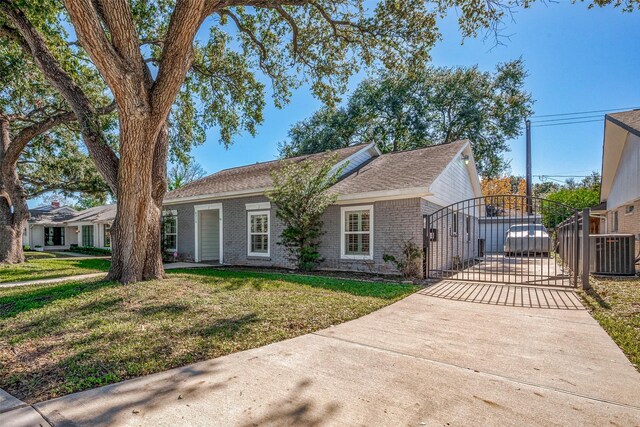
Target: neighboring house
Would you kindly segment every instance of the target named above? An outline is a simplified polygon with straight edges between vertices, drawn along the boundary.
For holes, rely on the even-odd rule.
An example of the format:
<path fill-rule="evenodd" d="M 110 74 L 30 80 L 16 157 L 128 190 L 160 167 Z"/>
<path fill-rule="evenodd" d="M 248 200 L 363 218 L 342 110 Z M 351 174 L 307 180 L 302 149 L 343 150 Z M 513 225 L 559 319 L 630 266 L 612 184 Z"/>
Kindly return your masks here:
<path fill-rule="evenodd" d="M 387 273 L 395 272 L 395 268 L 382 260 L 385 253 L 399 257 L 402 243 L 411 240 L 421 248 L 423 243 L 423 215 L 462 200 L 481 196 L 480 184 L 469 141 L 458 141 L 421 149 L 386 154 L 382 154 L 374 144 L 363 144 L 324 153 L 256 164 L 223 170 L 168 193 L 164 201 L 165 233 L 174 247 L 166 249 L 177 252 L 180 259 L 239 265 L 286 267 L 294 266 L 284 248 L 278 244 L 283 226 L 276 216 L 276 209 L 264 193 L 272 188 L 271 173 L 280 170 L 286 163 L 310 159 L 319 161 L 331 155 L 337 156 L 336 168 L 343 163 L 347 165 L 331 190 L 338 195 L 337 202 L 324 213 L 324 230 L 320 250 L 324 260 L 319 268 Z M 471 223 L 478 218 L 459 218 L 449 232 L 464 238 L 476 240 L 469 233 Z"/>
<path fill-rule="evenodd" d="M 605 115 L 605 132 L 603 147 L 602 178 L 600 199 L 602 203 L 595 212 L 606 215 L 606 226 L 600 228 L 600 232 L 636 234 L 636 239 L 640 238 L 640 109 Z M 636 247 L 640 245 L 637 239 Z"/>
<path fill-rule="evenodd" d="M 55 201 L 52 205 L 44 205 L 30 210 L 31 217 L 23 235 L 23 244 L 32 248 L 42 247 L 46 250 L 67 250 L 73 245 L 110 249 L 111 245 L 110 232 L 110 225 L 115 217 L 116 205 L 106 205 L 87 209 L 79 212 L 67 206 L 60 207 Z"/>
<path fill-rule="evenodd" d="M 68 226 L 75 227 L 78 235 L 78 246 L 85 247 L 93 247 L 105 249 L 111 249 L 111 236 L 110 232 L 111 226 L 116 215 L 116 204 L 111 204 L 90 208 L 80 212 L 66 223 Z"/>
<path fill-rule="evenodd" d="M 77 236 L 76 229 L 72 227 L 67 227 L 65 223 L 79 213 L 75 210 L 66 206 L 60 206 L 56 201 L 49 205 L 42 205 L 30 210 L 30 218 L 25 229 L 23 236 L 23 244 L 32 248 L 37 247 L 42 247 L 46 250 L 59 250 L 68 249 L 71 244 L 77 244 Z"/>

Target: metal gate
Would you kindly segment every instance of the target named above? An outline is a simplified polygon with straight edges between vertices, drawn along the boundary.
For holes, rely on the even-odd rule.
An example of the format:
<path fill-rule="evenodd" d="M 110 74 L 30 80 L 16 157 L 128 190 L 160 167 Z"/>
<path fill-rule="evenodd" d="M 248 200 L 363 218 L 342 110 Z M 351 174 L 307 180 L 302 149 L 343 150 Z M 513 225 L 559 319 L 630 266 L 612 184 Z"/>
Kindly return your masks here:
<path fill-rule="evenodd" d="M 547 199 L 514 195 L 502 195 L 468 199 L 440 209 L 424 216 L 424 242 L 423 271 L 425 278 L 460 280 L 464 281 L 573 287 L 577 286 L 577 275 L 579 259 L 579 214 L 576 209 Z"/>

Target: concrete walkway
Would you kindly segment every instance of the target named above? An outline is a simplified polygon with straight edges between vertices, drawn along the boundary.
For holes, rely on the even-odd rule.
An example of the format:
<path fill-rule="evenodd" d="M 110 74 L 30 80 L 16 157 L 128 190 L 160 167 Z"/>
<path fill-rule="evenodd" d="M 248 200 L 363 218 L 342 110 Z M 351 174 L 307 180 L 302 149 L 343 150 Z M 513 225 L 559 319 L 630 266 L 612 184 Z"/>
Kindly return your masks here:
<path fill-rule="evenodd" d="M 87 274 L 46 279 L 40 279 L 28 281 L 8 282 L 0 283 L 0 288 L 5 287 L 12 287 L 23 286 L 58 283 L 70 281 L 81 280 L 98 277 L 105 276 L 107 272 L 100 272 L 96 273 L 91 273 Z M 164 265 L 165 270 L 177 269 L 200 268 L 212 267 L 211 265 L 199 263 L 177 262 Z"/>
<path fill-rule="evenodd" d="M 425 290 L 362 318 L 312 334 L 153 375 L 36 404 L 34 408 L 53 426 L 219 426 L 287 425 L 306 426 L 333 425 L 426 425 L 430 426 L 457 425 L 527 425 L 634 426 L 640 424 L 640 375 L 586 310 L 541 308 L 475 302 L 437 297 Z"/>
<path fill-rule="evenodd" d="M 69 281 L 80 280 L 97 277 L 104 276 L 106 275 L 106 272 L 99 272 L 97 273 L 92 273 L 80 275 L 59 277 L 57 278 L 41 279 L 26 281 L 10 282 L 0 283 L 0 288 L 7 287 L 27 286 L 32 285 L 51 284 L 65 282 Z"/>
<path fill-rule="evenodd" d="M 57 255 L 57 258 L 65 258 L 86 259 L 109 259 L 112 257 L 109 255 L 90 255 L 79 253 L 67 251 L 63 252 L 50 252 Z"/>

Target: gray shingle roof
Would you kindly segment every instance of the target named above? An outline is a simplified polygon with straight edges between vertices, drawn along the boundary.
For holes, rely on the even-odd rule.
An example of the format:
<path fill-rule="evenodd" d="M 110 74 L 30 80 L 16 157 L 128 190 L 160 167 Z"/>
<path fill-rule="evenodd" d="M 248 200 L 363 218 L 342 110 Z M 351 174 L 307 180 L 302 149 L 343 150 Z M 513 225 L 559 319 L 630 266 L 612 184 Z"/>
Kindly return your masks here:
<path fill-rule="evenodd" d="M 337 160 L 341 161 L 367 146 L 369 144 L 360 144 L 345 148 L 327 152 L 281 160 L 277 160 L 223 170 L 191 183 L 166 194 L 165 200 L 172 200 L 182 198 L 222 194 L 231 192 L 259 190 L 272 187 L 271 171 L 279 169 L 289 162 L 310 159 L 322 159 L 334 154 L 338 156 Z"/>
<path fill-rule="evenodd" d="M 633 133 L 640 134 L 640 110 L 632 110 L 623 112 L 607 114 L 607 117 L 617 124 L 621 124 L 629 129 L 626 129 L 633 132 Z"/>
<path fill-rule="evenodd" d="M 384 154 L 376 158 L 336 184 L 331 190 L 341 195 L 420 187 L 428 188 L 455 156 L 464 146 L 468 141 L 464 140 L 445 144 L 441 144 L 419 149 Z"/>
<path fill-rule="evenodd" d="M 71 208 L 66 206 L 57 208 L 50 206 L 41 206 L 30 210 L 29 209 L 30 217 L 29 223 L 34 224 L 53 224 L 67 221 L 73 218 L 79 213 Z"/>
<path fill-rule="evenodd" d="M 115 219 L 116 211 L 116 204 L 112 204 L 108 205 L 105 205 L 94 207 L 84 210 L 80 212 L 67 222 L 70 224 L 81 222 L 111 222 Z"/>

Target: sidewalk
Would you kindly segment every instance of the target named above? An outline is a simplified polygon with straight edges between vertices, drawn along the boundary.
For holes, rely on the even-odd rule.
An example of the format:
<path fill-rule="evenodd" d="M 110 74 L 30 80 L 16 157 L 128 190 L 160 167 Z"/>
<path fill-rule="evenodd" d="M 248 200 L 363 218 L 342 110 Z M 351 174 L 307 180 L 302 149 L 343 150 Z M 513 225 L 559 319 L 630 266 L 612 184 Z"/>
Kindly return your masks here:
<path fill-rule="evenodd" d="M 42 279 L 27 281 L 12 282 L 0 283 L 0 288 L 7 287 L 13 287 L 34 285 L 47 284 L 51 284 L 69 281 L 76 280 L 80 280 L 97 277 L 104 276 L 106 275 L 106 272 L 99 272 L 97 273 L 92 273 L 80 275 L 70 276 L 65 276 L 56 278 Z"/>
<path fill-rule="evenodd" d="M 50 424 L 44 420 L 40 414 L 32 407 L 7 393 L 4 390 L 0 389 L 0 426 L 7 427 L 22 427 L 35 426 L 50 427 Z"/>
<path fill-rule="evenodd" d="M 0 283 L 0 288 L 5 287 L 11 287 L 58 283 L 67 281 L 80 280 L 98 277 L 106 275 L 106 272 L 100 272 L 96 273 L 92 273 L 72 276 L 65 276 L 56 278 L 42 279 L 27 281 L 12 282 Z M 197 268 L 202 268 L 211 267 L 211 265 L 198 263 L 180 262 L 165 264 L 164 266 L 165 270 Z"/>

